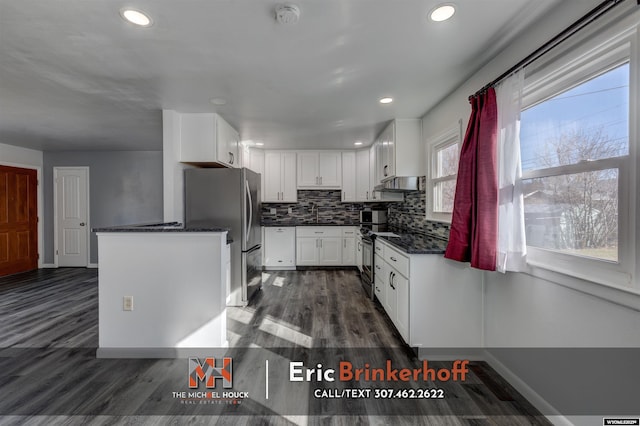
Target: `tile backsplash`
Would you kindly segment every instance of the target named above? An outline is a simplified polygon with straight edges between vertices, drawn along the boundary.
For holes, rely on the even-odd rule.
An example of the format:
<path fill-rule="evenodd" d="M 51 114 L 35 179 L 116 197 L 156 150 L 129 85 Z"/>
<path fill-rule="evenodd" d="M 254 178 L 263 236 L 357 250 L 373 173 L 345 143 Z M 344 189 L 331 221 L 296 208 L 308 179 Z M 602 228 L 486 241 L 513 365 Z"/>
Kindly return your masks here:
<path fill-rule="evenodd" d="M 446 223 L 433 221 L 426 219 L 426 193 L 424 190 L 419 192 L 412 192 L 406 193 L 404 202 L 400 203 L 393 203 L 389 205 L 388 223 L 393 226 L 414 232 L 433 235 L 448 239 L 449 235 L 450 225 Z M 426 177 L 420 177 L 420 188 L 426 188 Z"/>
<path fill-rule="evenodd" d="M 300 223 L 333 223 L 337 225 L 346 224 L 359 224 L 359 212 L 365 208 L 364 203 L 341 203 L 341 190 L 297 190 L 298 203 L 262 203 L 262 224 L 270 224 L 285 223 L 293 221 Z M 365 206 L 374 209 L 386 209 L 388 204 L 382 203 L 367 204 Z M 270 209 L 275 209 L 276 213 L 272 214 Z M 291 214 L 288 213 L 291 207 Z"/>
<path fill-rule="evenodd" d="M 359 224 L 359 212 L 365 208 L 384 210 L 388 209 L 388 223 L 393 226 L 419 233 L 433 235 L 448 239 L 450 228 L 449 224 L 427 220 L 425 216 L 426 206 L 426 196 L 424 191 L 405 193 L 405 202 L 383 203 L 341 203 L 341 190 L 297 190 L 298 203 L 262 203 L 262 224 L 286 224 L 291 222 L 312 224 L 316 223 Z M 425 178 L 421 177 L 421 187 L 425 188 Z M 275 208 L 275 214 L 270 213 Z"/>

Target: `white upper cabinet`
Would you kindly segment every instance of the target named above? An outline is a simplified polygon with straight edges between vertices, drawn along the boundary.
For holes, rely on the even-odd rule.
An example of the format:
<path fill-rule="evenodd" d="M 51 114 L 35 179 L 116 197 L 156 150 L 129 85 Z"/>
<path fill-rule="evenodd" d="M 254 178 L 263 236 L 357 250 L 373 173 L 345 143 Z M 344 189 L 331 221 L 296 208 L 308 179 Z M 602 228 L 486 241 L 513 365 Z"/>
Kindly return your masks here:
<path fill-rule="evenodd" d="M 357 177 L 356 162 L 356 152 L 354 151 L 342 152 L 342 190 L 341 201 L 346 202 L 353 202 L 358 201 L 356 190 Z M 368 161 L 367 166 L 368 168 Z"/>
<path fill-rule="evenodd" d="M 381 162 L 378 159 L 378 155 L 381 155 L 381 144 L 378 139 L 370 149 L 368 152 L 369 166 L 368 193 L 366 194 L 368 197 L 365 201 L 373 202 L 388 201 L 404 201 L 404 194 L 396 192 L 385 192 L 375 191 L 375 186 L 380 184 L 380 180 L 378 180 L 376 170 Z"/>
<path fill-rule="evenodd" d="M 364 202 L 367 201 L 372 201 L 372 192 L 370 188 L 370 179 L 369 150 L 360 150 L 356 152 L 355 178 L 356 180 L 355 184 L 356 188 L 356 201 Z M 344 172 L 344 166 L 343 168 L 343 174 Z"/>
<path fill-rule="evenodd" d="M 297 202 L 296 175 L 296 152 L 269 151 L 265 151 L 264 179 L 263 202 Z"/>
<path fill-rule="evenodd" d="M 425 168 L 423 162 L 424 154 L 421 142 L 421 123 L 420 119 L 395 119 L 382 131 L 374 143 L 376 159 L 375 167 L 376 182 L 378 183 L 386 179 L 398 176 L 421 176 L 425 174 Z"/>
<path fill-rule="evenodd" d="M 340 189 L 342 184 L 342 158 L 340 152 L 326 151 L 297 151 L 298 162 L 297 175 L 297 187 L 300 189 L 313 189 L 317 188 Z"/>
<path fill-rule="evenodd" d="M 191 164 L 209 166 L 240 167 L 239 150 L 239 133 L 220 116 L 214 113 L 180 113 L 180 161 Z"/>

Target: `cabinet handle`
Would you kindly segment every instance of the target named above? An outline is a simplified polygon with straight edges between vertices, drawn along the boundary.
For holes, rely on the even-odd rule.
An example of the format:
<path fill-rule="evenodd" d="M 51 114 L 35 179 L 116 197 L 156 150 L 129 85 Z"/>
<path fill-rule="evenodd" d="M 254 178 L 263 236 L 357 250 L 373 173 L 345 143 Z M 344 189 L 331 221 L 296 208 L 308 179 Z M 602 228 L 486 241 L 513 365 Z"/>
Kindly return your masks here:
<path fill-rule="evenodd" d="M 394 289 L 395 291 L 396 287 L 394 285 L 395 273 L 392 272 L 391 275 L 391 279 L 390 284 L 393 290 Z"/>
<path fill-rule="evenodd" d="M 325 232 L 323 231 L 316 231 L 313 233 L 318 234 L 322 234 Z"/>
<path fill-rule="evenodd" d="M 369 198 L 369 191 L 366 191 L 366 198 L 364 199 L 368 200 Z"/>
<path fill-rule="evenodd" d="M 230 158 L 230 164 L 233 164 L 234 162 L 234 154 L 231 152 L 229 152 Z"/>
<path fill-rule="evenodd" d="M 343 191 L 343 200 L 347 199 L 346 198 L 346 191 Z"/>
<path fill-rule="evenodd" d="M 390 272 L 389 275 L 388 281 L 390 286 L 393 288 L 392 281 L 392 276 L 393 272 Z"/>
<path fill-rule="evenodd" d="M 322 185 L 322 176 L 318 179 L 320 179 L 320 185 Z"/>
<path fill-rule="evenodd" d="M 390 259 L 395 262 L 398 260 L 392 256 L 390 256 Z"/>
<path fill-rule="evenodd" d="M 383 168 L 383 174 L 386 178 L 388 175 L 387 171 L 388 165 L 385 165 Z"/>

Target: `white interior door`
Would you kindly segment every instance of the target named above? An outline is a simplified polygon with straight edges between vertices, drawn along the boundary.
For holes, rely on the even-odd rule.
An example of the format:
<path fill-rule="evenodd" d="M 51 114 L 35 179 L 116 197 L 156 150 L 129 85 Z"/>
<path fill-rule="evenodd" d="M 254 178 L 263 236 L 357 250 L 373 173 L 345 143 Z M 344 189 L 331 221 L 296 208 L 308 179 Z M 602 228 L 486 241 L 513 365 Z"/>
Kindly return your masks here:
<path fill-rule="evenodd" d="M 56 250 L 58 267 L 88 267 L 88 234 L 88 168 L 75 168 L 59 167 L 54 169 L 56 210 L 56 237 L 57 243 Z"/>

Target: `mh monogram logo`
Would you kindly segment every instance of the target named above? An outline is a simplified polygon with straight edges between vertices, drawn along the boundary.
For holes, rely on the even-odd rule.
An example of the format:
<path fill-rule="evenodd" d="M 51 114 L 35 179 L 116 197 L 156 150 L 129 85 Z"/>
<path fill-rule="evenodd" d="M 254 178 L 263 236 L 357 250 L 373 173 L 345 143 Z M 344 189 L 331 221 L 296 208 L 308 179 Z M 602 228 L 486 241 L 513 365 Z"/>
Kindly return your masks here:
<path fill-rule="evenodd" d="M 189 388 L 198 388 L 200 381 L 204 381 L 207 388 L 215 388 L 215 379 L 222 379 L 223 383 L 223 388 L 232 388 L 232 357 L 223 357 L 222 366 L 216 366 L 215 358 L 206 357 L 203 364 L 198 358 L 189 358 Z"/>

